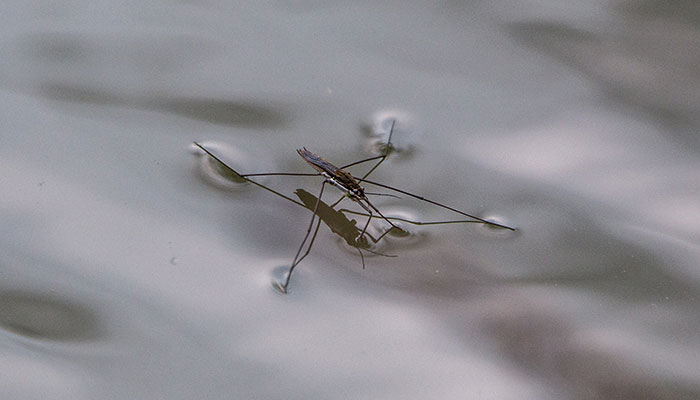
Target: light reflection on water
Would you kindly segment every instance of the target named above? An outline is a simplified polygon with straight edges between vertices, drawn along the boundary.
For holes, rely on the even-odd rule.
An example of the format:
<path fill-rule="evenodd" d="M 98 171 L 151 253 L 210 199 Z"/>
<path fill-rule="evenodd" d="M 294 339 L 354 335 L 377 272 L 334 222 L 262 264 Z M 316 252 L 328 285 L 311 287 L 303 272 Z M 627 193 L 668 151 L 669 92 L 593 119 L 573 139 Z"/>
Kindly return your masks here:
<path fill-rule="evenodd" d="M 0 95 L 3 125 L 0 255 L 0 398 L 534 398 L 659 398 L 700 398 L 699 244 L 700 188 L 698 137 L 699 72 L 697 5 L 687 1 L 681 14 L 659 1 L 629 1 L 562 6 L 558 3 L 445 4 L 294 4 L 154 3 L 147 9 L 115 2 L 52 6 L 11 2 L 2 16 Z M 407 226 L 410 236 L 392 236 L 376 245 L 377 251 L 399 257 L 367 257 L 365 270 L 356 252 L 346 245 L 364 219 L 358 215 L 326 216 L 314 247 L 297 271 L 288 296 L 271 290 L 300 245 L 320 183 L 319 177 L 265 178 L 264 183 L 308 205 L 304 208 L 254 186 L 213 179 L 223 171 L 191 149 L 193 140 L 201 141 L 244 172 L 311 171 L 293 150 L 305 146 L 339 165 L 374 155 L 392 118 L 398 118 L 394 152 L 372 178 L 518 228 L 515 233 L 494 231 L 478 224 Z M 375 204 L 389 215 L 432 222 L 456 216 L 415 199 L 376 197 Z M 380 219 L 369 228 L 373 236 L 386 228 Z"/>

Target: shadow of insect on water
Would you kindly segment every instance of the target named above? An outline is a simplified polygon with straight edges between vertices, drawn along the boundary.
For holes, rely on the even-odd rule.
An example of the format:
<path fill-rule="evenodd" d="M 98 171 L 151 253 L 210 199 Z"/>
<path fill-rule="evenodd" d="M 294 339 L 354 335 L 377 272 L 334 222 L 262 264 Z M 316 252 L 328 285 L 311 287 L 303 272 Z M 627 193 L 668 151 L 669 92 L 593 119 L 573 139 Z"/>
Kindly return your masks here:
<path fill-rule="evenodd" d="M 355 219 L 350 220 L 344 213 L 345 210 L 335 210 L 334 208 L 322 201 L 319 202 L 317 197 L 302 189 L 298 189 L 294 192 L 303 204 L 303 206 L 313 212 L 315 206 L 317 202 L 319 203 L 316 213 L 317 217 L 335 234 L 342 238 L 349 246 L 367 251 L 374 254 L 391 257 L 397 257 L 394 255 L 388 255 L 376 252 L 370 249 L 369 239 L 374 243 L 377 243 L 390 231 L 401 228 L 391 227 L 383 232 L 379 237 L 375 238 L 368 232 L 362 234 L 362 230 L 359 228 Z M 360 256 L 364 257 L 360 251 Z M 365 266 L 363 261 L 363 270 Z"/>

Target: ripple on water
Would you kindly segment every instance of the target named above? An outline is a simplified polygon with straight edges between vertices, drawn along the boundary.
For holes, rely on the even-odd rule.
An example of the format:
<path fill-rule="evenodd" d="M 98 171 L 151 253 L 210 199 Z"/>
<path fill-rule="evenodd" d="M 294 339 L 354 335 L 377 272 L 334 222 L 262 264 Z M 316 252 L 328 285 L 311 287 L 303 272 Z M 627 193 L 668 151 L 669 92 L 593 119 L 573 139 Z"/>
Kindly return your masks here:
<path fill-rule="evenodd" d="M 399 247 L 414 246 L 425 240 L 427 237 L 426 233 L 414 222 L 418 221 L 416 213 L 404 208 L 395 208 L 381 207 L 380 209 L 385 216 L 392 219 L 392 223 L 399 229 L 393 228 L 385 220 L 375 216 L 367 229 L 368 238 L 366 246 L 362 246 L 361 249 L 369 251 L 364 253 L 366 257 L 370 257 L 380 255 L 387 255 L 386 251 Z M 356 245 L 350 243 L 344 238 L 338 237 L 337 242 L 341 248 L 347 252 L 356 254 L 358 253 Z M 367 217 L 355 215 L 353 219 L 359 220 L 357 224 L 359 234 L 364 226 Z M 349 213 L 349 219 L 352 214 Z M 380 253 L 375 254 L 371 252 Z"/>
<path fill-rule="evenodd" d="M 522 234 L 521 230 L 510 221 L 507 220 L 501 216 L 497 215 L 487 215 L 482 217 L 483 219 L 499 224 L 512 227 L 516 230 L 511 230 L 488 224 L 480 224 L 481 229 L 478 231 L 483 235 L 491 237 L 510 238 L 518 236 Z"/>
<path fill-rule="evenodd" d="M 375 112 L 362 126 L 362 131 L 367 138 L 364 147 L 369 153 L 379 155 L 384 151 L 391 131 L 392 125 L 395 120 L 391 143 L 391 153 L 399 156 L 403 158 L 408 157 L 414 152 L 416 145 L 419 141 L 420 131 L 414 118 L 408 113 L 401 110 L 391 109 Z"/>
<path fill-rule="evenodd" d="M 237 148 L 212 142 L 197 142 L 221 160 L 221 162 L 214 159 L 193 143 L 192 148 L 193 152 L 199 156 L 199 171 L 204 179 L 210 184 L 224 190 L 238 190 L 249 183 L 238 174 L 252 171 L 259 172 L 258 169 L 253 169 L 256 164 L 256 160 L 252 155 Z M 264 179 L 258 178 L 257 181 L 264 181 Z"/>
<path fill-rule="evenodd" d="M 96 315 L 85 306 L 66 299 L 53 297 L 45 294 L 24 292 L 6 292 L 0 294 L 0 328 L 18 335 L 35 339 L 66 341 L 85 340 L 93 339 L 99 336 L 98 324 Z"/>
<path fill-rule="evenodd" d="M 393 244 L 399 244 L 403 247 L 414 246 L 424 241 L 428 238 L 428 232 L 419 224 L 426 221 L 421 221 L 417 213 L 414 211 L 405 207 L 383 207 L 381 210 L 386 217 L 392 219 L 392 223 L 400 229 L 393 228 L 383 219 L 378 221 L 382 226 L 382 232 L 388 231 L 383 240 L 385 240 Z"/>
<path fill-rule="evenodd" d="M 282 286 L 285 281 L 289 270 L 289 265 L 278 265 L 272 269 L 270 276 L 271 280 L 271 285 L 274 290 L 279 293 L 283 294 L 287 294 L 287 289 Z"/>

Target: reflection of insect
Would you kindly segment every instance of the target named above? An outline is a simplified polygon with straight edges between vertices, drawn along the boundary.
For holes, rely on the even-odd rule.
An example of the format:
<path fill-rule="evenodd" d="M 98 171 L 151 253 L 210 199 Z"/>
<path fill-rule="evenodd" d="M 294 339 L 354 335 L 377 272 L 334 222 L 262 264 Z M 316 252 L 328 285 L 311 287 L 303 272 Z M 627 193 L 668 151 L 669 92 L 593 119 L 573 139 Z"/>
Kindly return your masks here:
<path fill-rule="evenodd" d="M 284 173 L 280 172 L 264 173 L 240 174 L 222 161 L 199 143 L 195 142 L 196 145 L 237 177 L 263 188 L 288 200 L 312 210 L 313 214 L 304 238 L 287 273 L 284 283 L 276 283 L 276 287 L 282 292 L 286 293 L 294 268 L 309 254 L 322 220 L 335 232 L 328 219 L 323 217 L 346 197 L 358 203 L 368 214 L 342 210 L 354 214 L 368 217 L 361 232 L 354 225 L 354 219 L 352 223 L 351 236 L 358 235 L 353 239 L 345 236 L 346 242 L 357 249 L 361 255 L 364 269 L 364 257 L 361 249 L 377 254 L 384 255 L 368 249 L 367 236 L 367 229 L 375 211 L 391 227 L 377 238 L 371 237 L 373 242 L 377 242 L 392 230 L 402 230 L 391 221 L 400 221 L 420 225 L 458 223 L 481 223 L 500 228 L 511 230 L 515 229 L 505 225 L 483 219 L 448 206 L 405 191 L 366 179 L 387 157 L 392 149 L 391 140 L 395 124 L 395 120 L 391 127 L 390 133 L 382 155 L 365 159 L 351 163 L 339 168 L 320 156 L 304 148 L 296 151 L 312 168 L 319 172 L 314 174 L 306 173 Z M 360 182 L 391 190 L 438 206 L 470 218 L 472 220 L 460 220 L 436 222 L 419 222 L 384 216 L 369 200 L 367 196 L 372 195 L 398 197 L 388 194 L 365 192 Z M 324 180 L 314 206 L 310 207 L 301 194 L 305 194 L 307 199 L 313 196 L 303 191 L 297 191 L 297 195 L 303 200 L 303 204 L 250 179 L 255 176 L 271 176 L 324 176 Z M 330 206 L 320 201 L 327 182 L 345 193 L 343 197 Z M 344 169 L 373 160 L 380 160 L 361 178 L 354 177 Z M 310 235 L 317 215 L 319 218 L 316 227 L 306 250 L 302 256 L 302 251 Z"/>

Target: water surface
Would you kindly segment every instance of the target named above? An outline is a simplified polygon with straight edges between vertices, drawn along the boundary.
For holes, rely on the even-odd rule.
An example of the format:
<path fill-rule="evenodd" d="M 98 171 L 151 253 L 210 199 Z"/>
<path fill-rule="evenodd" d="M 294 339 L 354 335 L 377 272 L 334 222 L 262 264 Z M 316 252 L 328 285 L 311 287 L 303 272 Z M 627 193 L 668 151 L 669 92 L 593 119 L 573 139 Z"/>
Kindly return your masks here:
<path fill-rule="evenodd" d="M 670 6 L 660 1 L 560 2 L 394 2 L 355 4 L 335 2 L 81 2 L 8 2 L 1 17 L 0 100 L 2 181 L 0 247 L 0 397 L 11 399 L 313 398 L 690 399 L 700 398 L 700 200 L 700 88 L 700 9 L 693 1 Z M 390 120 L 396 118 L 395 151 L 371 178 L 518 228 L 514 234 L 474 224 L 407 227 L 410 235 L 386 237 L 377 250 L 397 257 L 367 256 L 365 270 L 358 255 L 331 225 L 322 224 L 312 251 L 296 271 L 288 296 L 273 289 L 301 242 L 310 218 L 309 210 L 256 187 L 230 182 L 191 143 L 200 140 L 241 172 L 284 171 L 312 172 L 294 150 L 304 146 L 340 165 L 373 156 Z M 373 199 L 386 215 L 437 222 L 460 216 L 404 196 Z M 295 199 L 318 195 L 319 178 L 260 177 L 260 181 Z M 330 203 L 341 194 L 328 186 L 323 198 Z"/>

